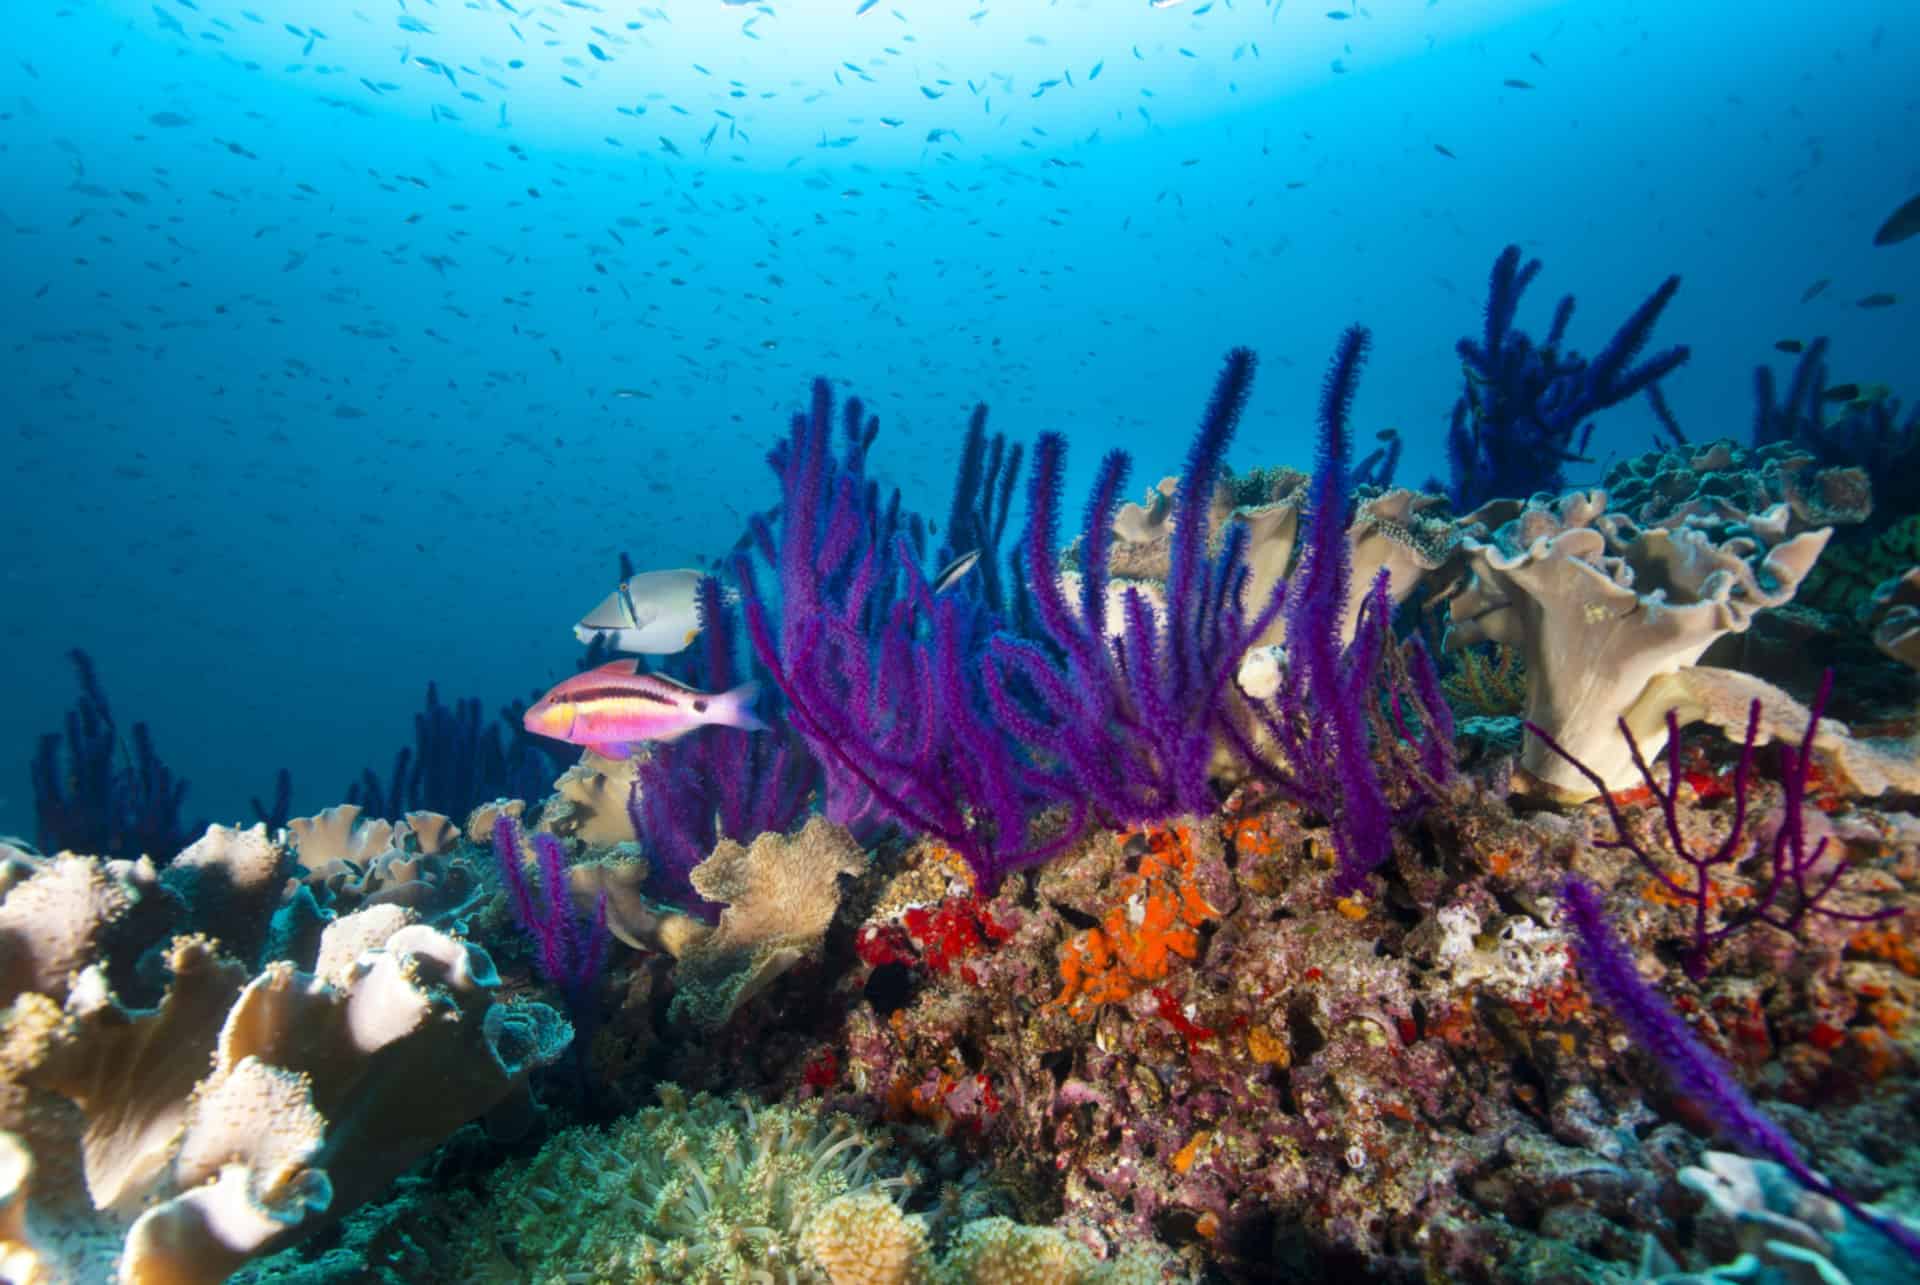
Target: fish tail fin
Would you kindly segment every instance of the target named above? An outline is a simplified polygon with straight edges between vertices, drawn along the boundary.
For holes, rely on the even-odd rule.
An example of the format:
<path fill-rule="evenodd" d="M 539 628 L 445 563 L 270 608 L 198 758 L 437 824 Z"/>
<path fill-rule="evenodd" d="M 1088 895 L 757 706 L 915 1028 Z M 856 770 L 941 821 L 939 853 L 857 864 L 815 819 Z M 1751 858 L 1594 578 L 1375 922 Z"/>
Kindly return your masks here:
<path fill-rule="evenodd" d="M 759 694 L 761 684 L 757 681 L 748 681 L 719 695 L 715 699 L 709 721 L 747 731 L 769 730 L 767 725 L 755 713 L 753 706 Z"/>

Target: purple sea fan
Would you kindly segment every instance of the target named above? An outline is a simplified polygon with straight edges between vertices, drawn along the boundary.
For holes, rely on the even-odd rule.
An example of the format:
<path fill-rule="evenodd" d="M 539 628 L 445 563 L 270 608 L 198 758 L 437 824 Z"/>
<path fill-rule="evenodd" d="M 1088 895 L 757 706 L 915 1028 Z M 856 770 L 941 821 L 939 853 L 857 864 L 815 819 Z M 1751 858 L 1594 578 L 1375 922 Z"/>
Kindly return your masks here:
<path fill-rule="evenodd" d="M 1112 822 L 1132 826 L 1210 810 L 1218 803 L 1208 781 L 1208 767 L 1227 689 L 1244 653 L 1281 610 L 1279 587 L 1249 621 L 1244 608 L 1246 526 L 1230 525 L 1215 556 L 1207 558 L 1207 507 L 1250 388 L 1255 359 L 1248 349 L 1235 349 L 1227 358 L 1176 489 L 1179 516 L 1175 525 L 1164 609 L 1156 612 L 1137 588 L 1126 593 L 1119 630 L 1109 628 L 1107 566 L 1113 516 L 1131 461 L 1119 450 L 1105 457 L 1085 512 L 1079 603 L 1070 604 L 1057 579 L 1054 557 L 1065 438 L 1043 433 L 1034 452 L 1027 529 L 1021 543 L 1028 583 L 1045 636 L 1044 643 L 997 635 L 985 676 L 994 719 L 1033 752 L 1066 791 L 1089 798 Z"/>
<path fill-rule="evenodd" d="M 983 651 L 996 622 L 989 609 L 971 594 L 932 591 L 915 558 L 923 528 L 894 501 L 884 506 L 862 470 L 873 427 L 862 427 L 859 403 L 846 404 L 844 453 L 834 451 L 831 389 L 816 381 L 811 413 L 795 417 L 790 435 L 769 457 L 783 489 L 779 525 L 755 518 L 751 546 L 777 573 L 773 592 L 763 593 L 745 552 L 733 560 L 753 652 L 787 701 L 787 714 L 824 770 L 824 813 L 864 838 L 890 822 L 938 840 L 960 855 L 988 889 L 1008 870 L 1043 859 L 1072 841 L 1085 820 L 1086 803 L 1066 798 L 1053 779 L 1023 758 L 1020 747 L 995 726 L 980 688 Z M 1030 845 L 1029 822 L 1044 806 L 1065 802 L 1075 810 L 1065 830 Z"/>
<path fill-rule="evenodd" d="M 1342 616 L 1353 579 L 1346 525 L 1352 436 L 1347 421 L 1370 336 L 1357 325 L 1345 332 L 1321 394 L 1319 442 L 1306 548 L 1283 593 L 1287 660 L 1272 697 L 1245 702 L 1252 724 L 1227 716 L 1219 724 L 1253 770 L 1291 800 L 1327 818 L 1337 853 L 1335 893 L 1350 896 L 1391 853 L 1393 829 L 1416 815 L 1435 786 L 1452 775 L 1452 720 L 1424 646 L 1416 637 L 1403 651 L 1396 648 L 1392 628 L 1393 609 L 1384 569 L 1365 595 L 1352 640 L 1342 646 Z"/>
<path fill-rule="evenodd" d="M 1662 1066 L 1678 1091 L 1701 1105 L 1730 1143 L 1763 1154 L 1779 1164 L 1807 1189 L 1828 1197 L 1896 1242 L 1908 1255 L 1920 1262 L 1920 1235 L 1892 1219 L 1870 1212 L 1829 1180 L 1813 1171 L 1801 1158 L 1791 1138 L 1750 1100 L 1725 1064 L 1708 1049 L 1664 999 L 1639 976 L 1629 952 L 1607 920 L 1599 893 L 1585 881 L 1571 875 L 1562 885 L 1560 897 L 1567 924 L 1575 938 L 1578 968 L 1589 991 Z"/>

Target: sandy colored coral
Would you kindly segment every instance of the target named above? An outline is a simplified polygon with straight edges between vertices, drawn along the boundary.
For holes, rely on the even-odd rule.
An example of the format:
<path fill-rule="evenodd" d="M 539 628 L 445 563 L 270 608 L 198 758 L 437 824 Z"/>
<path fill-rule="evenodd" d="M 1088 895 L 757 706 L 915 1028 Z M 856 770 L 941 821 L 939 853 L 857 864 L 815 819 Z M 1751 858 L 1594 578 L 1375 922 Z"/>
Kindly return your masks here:
<path fill-rule="evenodd" d="M 1920 671 L 1920 566 L 1915 566 L 1901 575 L 1882 582 L 1861 610 L 1870 627 L 1874 643 L 1884 654 Z"/>
<path fill-rule="evenodd" d="M 500 799 L 481 804 L 470 812 L 464 826 L 464 831 L 467 835 L 476 836 L 476 842 L 485 843 L 492 834 L 495 820 L 502 815 L 511 816 L 517 820 L 523 817 L 525 810 L 525 801 L 516 799 Z"/>
<path fill-rule="evenodd" d="M 591 850 L 637 841 L 627 805 L 644 754 L 636 754 L 622 760 L 609 759 L 588 750 L 553 783 L 558 798 L 551 799 L 541 814 L 540 827 L 562 837 L 578 840 Z"/>
<path fill-rule="evenodd" d="M 155 903 L 161 895 L 157 872 L 148 858 L 129 863 L 66 855 L 49 859 L 33 859 L 34 873 L 7 891 L 0 903 L 0 1004 L 28 991 L 42 993 L 57 1002 L 64 999 L 71 979 L 105 952 L 116 931 L 144 903 Z"/>
<path fill-rule="evenodd" d="M 440 813 L 413 811 L 397 824 L 379 820 L 361 821 L 356 805 L 338 805 L 310 818 L 296 818 L 287 825 L 298 855 L 297 873 L 322 906 L 341 914 L 371 905 L 398 904 L 444 925 L 458 926 L 458 916 L 470 906 L 480 889 L 472 864 L 459 853 L 460 829 Z"/>
<path fill-rule="evenodd" d="M 870 1190 L 836 1197 L 821 1208 L 804 1235 L 802 1245 L 833 1285 L 913 1285 L 924 1278 L 923 1261 L 928 1249 L 925 1220 L 905 1214 L 894 1199 L 880 1191 Z"/>
<path fill-rule="evenodd" d="M 605 894 L 607 923 L 612 936 L 637 951 L 663 951 L 677 959 L 710 933 L 710 925 L 652 902 L 642 893 L 650 869 L 635 844 L 618 844 L 603 857 L 574 863 L 567 870 L 569 896 L 577 912 L 584 918 L 590 916 L 601 895 Z"/>
<path fill-rule="evenodd" d="M 498 980 L 484 953 L 381 906 L 330 924 L 319 949 L 332 976 L 310 976 L 281 961 L 254 977 L 204 936 L 177 937 L 164 956 L 171 981 L 155 1009 L 127 1009 L 111 991 L 106 963 L 97 959 L 74 976 L 64 1006 L 36 991 L 18 996 L 0 1023 L 0 1081 L 14 1088 L 0 1097 L 0 1128 L 14 1129 L 54 1155 L 78 1154 L 88 1203 L 127 1227 L 118 1273 L 127 1285 L 176 1285 L 223 1278 L 248 1258 L 357 1207 L 445 1135 L 522 1088 L 530 1068 L 556 1059 L 570 1033 L 558 1015 L 538 1004 L 508 1008 L 491 1001 Z M 72 1205 L 71 1196 L 52 1192 L 54 1207 Z"/>
<path fill-rule="evenodd" d="M 1744 736 L 1752 703 L 1759 701 L 1761 715 L 1756 734 L 1758 744 L 1778 740 L 1794 743 L 1802 739 L 1811 716 L 1808 708 L 1772 684 L 1738 671 L 1698 665 L 1655 680 L 1623 717 L 1641 743 L 1660 739 L 1669 711 L 1683 724 L 1702 720 L 1735 740 Z M 1868 797 L 1889 792 L 1920 793 L 1920 749 L 1909 742 L 1881 742 L 1853 737 L 1844 722 L 1823 717 L 1813 741 L 1814 750 L 1846 789 Z"/>
<path fill-rule="evenodd" d="M 1350 641 L 1355 633 L 1361 609 L 1379 573 L 1387 573 L 1389 598 L 1397 605 L 1406 601 L 1429 574 L 1446 567 L 1461 545 L 1464 532 L 1448 511 L 1444 496 L 1399 488 L 1361 500 L 1347 533 L 1352 571 L 1348 598 L 1341 617 L 1341 638 Z"/>
<path fill-rule="evenodd" d="M 338 804 L 310 817 L 292 818 L 287 825 L 299 863 L 307 872 L 318 873 L 331 862 L 348 861 L 362 865 L 392 846 L 394 826 L 389 822 L 377 818 L 361 819 L 362 808 L 353 804 Z"/>
<path fill-rule="evenodd" d="M 725 904 L 716 930 L 684 951 L 675 974 L 674 1014 L 704 1025 L 720 1025 L 782 973 L 817 952 L 839 903 L 839 876 L 861 874 L 870 858 L 844 829 L 814 815 L 796 835 L 762 834 L 748 847 L 723 839 L 708 859 L 690 871 L 691 883 L 704 899 Z"/>
<path fill-rule="evenodd" d="M 284 848 L 269 836 L 263 823 L 243 830 L 215 824 L 169 863 L 165 878 L 193 908 L 196 925 L 219 941 L 229 954 L 249 962 L 257 960 L 268 933 L 271 917 L 282 896 L 291 863 Z"/>

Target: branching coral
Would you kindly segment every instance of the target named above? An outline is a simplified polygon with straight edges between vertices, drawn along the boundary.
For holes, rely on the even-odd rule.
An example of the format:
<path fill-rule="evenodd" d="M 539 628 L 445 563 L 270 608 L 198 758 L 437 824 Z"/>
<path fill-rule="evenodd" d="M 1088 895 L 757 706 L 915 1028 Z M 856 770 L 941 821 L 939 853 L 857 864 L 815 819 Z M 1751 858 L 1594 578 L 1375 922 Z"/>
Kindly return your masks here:
<path fill-rule="evenodd" d="M 523 730 L 520 708 L 510 705 L 496 722 L 488 723 L 480 699 L 458 700 L 451 709 L 439 702 L 436 684 L 429 682 L 423 710 L 415 715 L 415 744 L 397 751 L 389 778 L 384 784 L 370 768 L 345 791 L 347 802 L 362 806 L 371 817 L 394 817 L 407 810 L 429 809 L 458 816 L 495 797 L 537 798 L 563 766 L 548 742 Z"/>
<path fill-rule="evenodd" d="M 1830 837 L 1822 835 L 1810 844 L 1806 811 L 1808 782 L 1813 763 L 1813 743 L 1834 677 L 1829 670 L 1807 718 L 1806 732 L 1797 746 L 1782 747 L 1783 800 L 1770 843 L 1753 838 L 1748 831 L 1749 783 L 1764 704 L 1757 698 L 1752 701 L 1731 788 L 1733 815 L 1722 841 L 1711 851 L 1695 851 L 1683 835 L 1678 810 L 1683 779 L 1678 714 L 1667 714 L 1668 773 L 1663 786 L 1648 763 L 1624 717 L 1618 725 L 1643 784 L 1660 809 L 1668 845 L 1692 875 L 1685 884 L 1671 875 L 1630 826 L 1621 807 L 1596 774 L 1568 754 L 1551 736 L 1529 723 L 1528 730 L 1588 780 L 1604 802 L 1614 827 L 1613 839 L 1595 841 L 1598 848 L 1629 851 L 1666 892 L 1691 910 L 1691 941 L 1683 956 L 1687 971 L 1696 981 L 1706 976 L 1712 951 L 1722 942 L 1756 924 L 1766 924 L 1795 937 L 1809 917 L 1818 916 L 1849 923 L 1871 924 L 1900 914 L 1895 907 L 1858 913 L 1844 911 L 1826 903 L 1848 866 L 1840 852 L 1829 853 Z M 1716 870 L 1732 871 L 1764 851 L 1767 871 L 1756 895 L 1738 910 L 1728 911 L 1713 875 Z"/>
<path fill-rule="evenodd" d="M 112 713 L 89 656 L 76 648 L 68 654 L 80 678 L 81 698 L 66 717 L 66 767 L 60 766 L 62 735 L 51 733 L 41 736 L 31 768 L 38 843 L 46 852 L 69 851 L 132 859 L 147 855 L 160 864 L 168 861 L 187 843 L 196 827 L 182 823 L 180 811 L 188 786 L 175 778 L 156 754 L 145 722 L 135 723 L 130 732 L 132 755 L 120 740 Z"/>
<path fill-rule="evenodd" d="M 1631 956 L 1608 922 L 1599 894 L 1581 879 L 1569 878 L 1561 890 L 1561 904 L 1575 940 L 1582 979 L 1643 1048 L 1655 1057 L 1679 1090 L 1701 1105 L 1721 1132 L 1736 1145 L 1763 1155 L 1785 1168 L 1803 1188 L 1831 1199 L 1899 1245 L 1916 1263 L 1920 1263 L 1920 1231 L 1871 1211 L 1806 1164 L 1790 1137 L 1749 1099 L 1725 1065 L 1689 1029 L 1684 1021 L 1637 973 Z"/>
<path fill-rule="evenodd" d="M 1591 362 L 1562 347 L 1574 303 L 1572 296 L 1562 298 L 1544 342 L 1538 344 L 1512 326 L 1521 296 L 1542 267 L 1538 259 L 1522 263 L 1518 246 L 1507 246 L 1492 268 L 1483 340 L 1461 339 L 1458 345 L 1467 384 L 1454 409 L 1449 441 L 1453 502 L 1463 513 L 1493 499 L 1559 491 L 1564 483 L 1563 465 L 1582 460 L 1593 429 L 1588 417 L 1643 392 L 1657 393 L 1658 382 L 1689 358 L 1684 345 L 1658 353 L 1637 366 L 1631 366 L 1680 282 L 1671 276 L 1626 320 Z"/>
<path fill-rule="evenodd" d="M 1064 800 L 1061 788 L 1031 766 L 993 724 L 981 686 L 982 653 L 995 622 L 981 600 L 965 593 L 935 593 L 917 564 L 907 531 L 919 529 L 918 518 L 901 516 L 897 497 L 884 509 L 864 475 L 865 453 L 873 435 L 856 400 L 845 407 L 847 450 L 834 451 L 831 391 L 819 380 L 810 414 L 795 416 L 791 434 L 770 457 L 785 496 L 778 538 L 765 520 L 755 519 L 752 544 L 778 572 L 778 626 L 745 554 L 734 560 L 754 652 L 788 702 L 790 718 L 825 771 L 825 815 L 862 833 L 890 820 L 939 839 L 964 857 L 985 883 L 1058 850 L 1078 828 L 1044 840 L 1029 834 L 1029 820 L 1041 807 Z"/>
<path fill-rule="evenodd" d="M 1120 628 L 1109 629 L 1107 575 L 1112 519 L 1130 462 L 1124 452 L 1108 453 L 1087 504 L 1079 601 L 1070 605 L 1056 581 L 1053 562 L 1065 441 L 1059 434 L 1043 434 L 1035 450 L 1027 529 L 1022 541 L 1029 582 L 1045 632 L 1044 642 L 994 638 L 986 684 L 995 719 L 1053 769 L 1054 789 L 1065 796 L 1090 799 L 1101 814 L 1120 824 L 1152 823 L 1203 810 L 1214 802 L 1207 778 L 1216 725 L 1229 698 L 1228 684 L 1248 647 L 1279 614 L 1283 602 L 1277 590 L 1249 616 L 1243 608 L 1247 527 L 1230 524 L 1218 552 L 1208 559 L 1204 515 L 1175 521 L 1163 609 L 1156 611 L 1138 590 L 1126 591 Z M 1243 348 L 1230 354 L 1188 455 L 1175 495 L 1210 497 L 1251 385 L 1254 356 Z"/>
<path fill-rule="evenodd" d="M 1351 551 L 1344 516 L 1352 442 L 1347 420 L 1368 341 L 1367 331 L 1357 326 L 1346 332 L 1322 391 L 1318 456 L 1309 516 L 1309 537 L 1300 568 L 1285 585 L 1279 614 L 1286 621 L 1286 667 L 1257 688 L 1243 669 L 1237 684 L 1246 712 L 1217 721 L 1250 769 L 1296 802 L 1330 819 L 1338 858 L 1335 887 L 1342 896 L 1357 891 L 1390 853 L 1394 826 L 1412 817 L 1429 794 L 1452 773 L 1452 719 L 1424 645 L 1416 638 L 1401 652 L 1392 635 L 1391 568 L 1380 566 L 1348 641 L 1344 635 L 1345 608 L 1353 591 Z"/>
<path fill-rule="evenodd" d="M 492 839 L 498 873 L 507 892 L 514 920 L 535 946 L 535 959 L 540 975 L 561 991 L 577 1026 L 588 1027 L 591 1008 L 589 991 L 600 975 L 609 940 L 607 892 L 598 892 L 583 937 L 570 894 L 566 857 L 560 840 L 551 834 L 537 833 L 531 839 L 539 874 L 538 892 L 527 875 L 522 834 L 515 818 L 502 815 L 495 822 Z"/>

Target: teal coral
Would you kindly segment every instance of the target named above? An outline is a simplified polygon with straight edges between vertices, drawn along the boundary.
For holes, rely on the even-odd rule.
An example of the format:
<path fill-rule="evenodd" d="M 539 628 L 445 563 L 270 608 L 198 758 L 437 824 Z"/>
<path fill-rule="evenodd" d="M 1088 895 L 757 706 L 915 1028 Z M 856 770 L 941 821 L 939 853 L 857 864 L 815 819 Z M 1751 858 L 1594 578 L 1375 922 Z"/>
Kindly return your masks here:
<path fill-rule="evenodd" d="M 1809 575 L 1798 596 L 1798 602 L 1852 618 L 1870 603 L 1876 587 L 1883 581 L 1920 561 L 1920 513 L 1902 518 L 1867 544 L 1834 541 Z"/>

